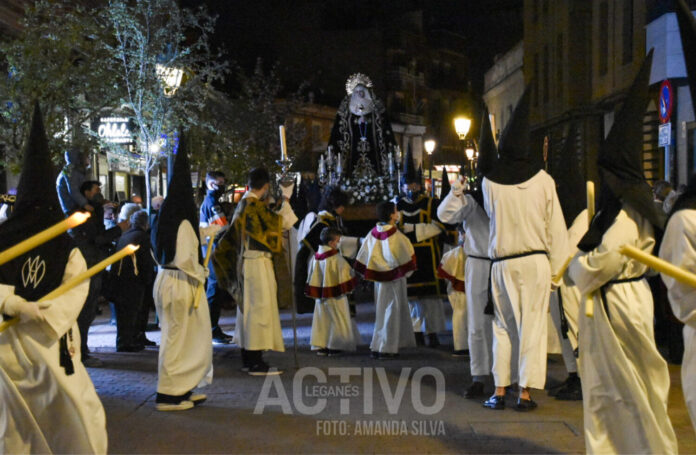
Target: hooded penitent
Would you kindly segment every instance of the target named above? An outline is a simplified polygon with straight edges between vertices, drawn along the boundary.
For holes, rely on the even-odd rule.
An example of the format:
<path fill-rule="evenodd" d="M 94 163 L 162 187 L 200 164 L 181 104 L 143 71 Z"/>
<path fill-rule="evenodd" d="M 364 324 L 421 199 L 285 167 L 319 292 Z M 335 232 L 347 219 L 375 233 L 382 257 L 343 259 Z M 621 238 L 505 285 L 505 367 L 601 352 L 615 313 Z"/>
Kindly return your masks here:
<path fill-rule="evenodd" d="M 497 162 L 497 148 L 493 136 L 490 121 L 489 112 L 486 106 L 482 117 L 478 145 L 478 153 L 476 173 L 477 173 L 477 183 L 474 188 L 470 193 L 471 195 L 482 208 L 484 204 L 483 199 L 481 181 L 493 170 Z M 466 166 L 463 164 L 461 168 L 465 173 Z"/>
<path fill-rule="evenodd" d="M 192 184 L 185 140 L 183 133 L 179 136 L 179 146 L 176 154 L 172 176 L 168 187 L 167 196 L 160 209 L 157 221 L 152 227 L 151 239 L 156 260 L 159 264 L 163 265 L 173 262 L 176 253 L 177 235 L 180 224 L 185 220 L 189 221 L 193 229 L 197 230 L 199 224 L 198 211 L 193 196 Z"/>
<path fill-rule="evenodd" d="M 58 198 L 54 183 L 56 174 L 50 157 L 40 109 L 37 102 L 34 109 L 30 134 L 25 149 L 21 176 L 17 191 L 17 197 L 14 209 L 7 221 L 0 225 L 0 251 L 3 251 L 63 220 L 64 216 Z M 56 288 L 61 284 L 71 251 L 75 246 L 68 234 L 63 234 L 0 266 L 0 283 L 16 287 L 14 293 L 29 301 L 36 301 Z M 65 367 L 67 374 L 72 374 L 73 370 L 64 340 L 61 342 L 61 365 Z"/>
<path fill-rule="evenodd" d="M 696 100 L 696 21 L 689 8 L 684 0 L 676 0 L 676 14 L 679 27 L 685 62 L 691 95 L 692 100 Z M 679 197 L 672 210 L 670 215 L 679 210 L 686 209 L 696 209 L 696 174 L 691 174 L 686 190 Z"/>
<path fill-rule="evenodd" d="M 585 198 L 579 197 L 585 190 L 585 182 L 581 171 L 577 161 L 577 157 L 575 151 L 577 127 L 574 123 L 570 123 L 561 154 L 560 165 L 553 175 L 557 185 L 557 192 L 567 226 L 571 225 L 577 216 L 585 207 L 586 203 Z"/>
<path fill-rule="evenodd" d="M 530 89 L 527 88 L 518 103 L 508 124 L 501 135 L 498 147 L 498 159 L 494 167 L 484 175 L 487 179 L 499 184 L 512 185 L 521 183 L 530 179 L 540 170 L 544 168 L 541 150 L 532 150 L 530 145 L 529 126 L 529 107 Z"/>
<path fill-rule="evenodd" d="M 600 244 L 604 233 L 611 226 L 623 203 L 629 205 L 652 223 L 657 229 L 662 230 L 665 222 L 665 215 L 653 202 L 651 188 L 643 176 L 642 163 L 643 121 L 644 113 L 650 98 L 649 89 L 649 79 L 653 53 L 651 49 L 644 61 L 634 81 L 607 137 L 600 146 L 598 164 L 602 181 L 596 214 L 587 233 L 577 246 L 582 250 L 590 251 Z"/>
<path fill-rule="evenodd" d="M 440 193 L 440 197 L 443 198 L 450 192 L 451 188 L 449 177 L 447 171 L 443 165 L 442 178 L 441 189 Z"/>
<path fill-rule="evenodd" d="M 489 112 L 485 107 L 481 122 L 478 146 L 477 173 L 482 177 L 488 175 L 495 166 L 497 159 L 497 150 L 491 127 Z"/>
<path fill-rule="evenodd" d="M 413 156 L 411 144 L 409 143 L 406 153 L 403 160 L 403 170 L 401 178 L 402 180 L 402 185 L 405 184 L 406 185 L 412 183 L 421 183 L 422 181 L 416 168 Z"/>

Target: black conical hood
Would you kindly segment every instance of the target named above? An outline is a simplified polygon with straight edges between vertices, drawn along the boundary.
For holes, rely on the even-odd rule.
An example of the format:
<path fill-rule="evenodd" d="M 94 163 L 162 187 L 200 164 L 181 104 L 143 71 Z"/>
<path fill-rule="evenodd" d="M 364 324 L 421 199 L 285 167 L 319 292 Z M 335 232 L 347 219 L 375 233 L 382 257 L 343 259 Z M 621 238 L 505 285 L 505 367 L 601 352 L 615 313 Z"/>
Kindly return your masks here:
<path fill-rule="evenodd" d="M 24 152 L 22 171 L 17 190 L 17 196 L 14 209 L 8 219 L 0 225 L 0 252 L 46 229 L 65 218 L 59 202 L 55 184 L 56 173 L 50 157 L 40 108 L 38 102 L 34 106 L 31 128 Z M 57 287 L 62 279 L 70 252 L 74 247 L 72 239 L 66 234 L 62 234 L 0 267 L 0 283 L 15 285 L 15 293 L 31 300 L 36 300 Z M 31 280 L 31 265 L 27 268 L 29 257 L 36 264 L 34 271 L 42 270 L 41 277 L 33 276 L 34 281 Z"/>
<path fill-rule="evenodd" d="M 442 178 L 440 196 L 440 198 L 443 198 L 448 195 L 451 189 L 451 185 L 450 185 L 448 173 L 445 167 L 443 165 Z"/>
<path fill-rule="evenodd" d="M 498 159 L 494 169 L 485 176 L 496 183 L 505 184 L 517 184 L 528 180 L 544 167 L 542 155 L 540 150 L 532 150 L 530 145 L 529 120 L 530 87 L 527 87 L 516 107 L 508 124 L 501 135 L 498 145 Z"/>
<path fill-rule="evenodd" d="M 692 103 L 696 101 L 696 21 L 689 8 L 684 0 L 675 0 L 675 6 L 677 19 L 679 26 L 684 58 L 688 77 Z"/>
<path fill-rule="evenodd" d="M 663 229 L 666 215 L 653 204 L 652 191 L 643 174 L 643 130 L 644 114 L 650 99 L 649 82 L 652 61 L 653 49 L 646 57 L 634 81 L 607 137 L 600 147 L 598 161 L 601 175 L 616 196 L 624 202 L 629 204 L 650 221 L 656 228 Z"/>
<path fill-rule="evenodd" d="M 418 182 L 418 183 L 422 182 L 418 179 L 418 176 L 413 157 L 412 147 L 409 141 L 406 153 L 403 160 L 402 184 L 406 184 Z"/>
<path fill-rule="evenodd" d="M 581 170 L 577 162 L 576 147 L 577 128 L 574 122 L 569 125 L 564 145 L 561 152 L 560 161 L 560 165 L 557 171 L 552 173 L 557 187 L 557 192 L 567 226 L 570 226 L 579 213 L 585 208 L 586 204 L 585 198 L 579 196 L 585 192 L 585 181 Z"/>
<path fill-rule="evenodd" d="M 199 223 L 198 210 L 194 201 L 190 167 L 187 152 L 187 145 L 183 132 L 179 137 L 179 144 L 174 163 L 172 176 L 168 186 L 167 195 L 160 209 L 157 222 L 152 228 L 151 238 L 156 261 L 162 265 L 171 263 L 174 259 L 176 251 L 177 235 L 180 224 L 185 220 L 189 221 L 197 234 Z"/>
<path fill-rule="evenodd" d="M 481 120 L 481 124 L 478 145 L 478 150 L 477 173 L 481 176 L 486 176 L 494 167 L 497 160 L 497 149 L 492 132 L 488 108 L 486 106 Z"/>

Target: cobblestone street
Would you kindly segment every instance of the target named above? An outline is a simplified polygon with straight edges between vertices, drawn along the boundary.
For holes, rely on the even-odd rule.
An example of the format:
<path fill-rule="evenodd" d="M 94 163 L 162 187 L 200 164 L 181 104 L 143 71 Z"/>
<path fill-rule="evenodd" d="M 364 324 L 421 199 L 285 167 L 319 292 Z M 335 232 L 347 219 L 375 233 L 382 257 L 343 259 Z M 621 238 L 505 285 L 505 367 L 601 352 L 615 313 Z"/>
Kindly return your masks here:
<path fill-rule="evenodd" d="M 287 352 L 268 354 L 270 363 L 286 371 L 264 387 L 264 377 L 251 377 L 240 370 L 239 350 L 235 345 L 214 347 L 214 383 L 203 391 L 209 396 L 206 403 L 190 411 L 168 413 L 156 412 L 154 403 L 157 375 L 157 349 L 149 349 L 140 353 L 115 353 L 114 348 L 115 329 L 104 315 L 97 320 L 91 333 L 90 347 L 105 366 L 89 371 L 106 410 L 111 453 L 488 453 L 584 453 L 581 402 L 559 402 L 539 390 L 532 394 L 540 408 L 526 415 L 513 410 L 493 411 L 482 408 L 480 400 L 466 400 L 462 394 L 470 381 L 468 361 L 451 357 L 451 335 L 442 336 L 443 345 L 437 349 L 424 347 L 403 351 L 399 359 L 388 361 L 371 360 L 366 344 L 372 331 L 373 307 L 360 304 L 358 318 L 363 344 L 358 352 L 340 357 L 320 358 L 309 351 L 308 342 L 311 314 L 298 317 L 299 348 L 298 359 L 300 370 L 295 369 L 292 346 L 292 325 L 289 313 L 281 313 Z M 670 397 L 670 412 L 682 453 L 696 453 L 696 441 L 687 415 L 679 382 L 679 366 L 670 366 L 673 385 Z M 550 355 L 547 383 L 556 384 L 566 378 L 560 355 Z M 232 333 L 233 318 L 224 313 L 223 328 Z M 437 374 L 422 367 L 433 367 L 444 376 L 444 388 L 436 379 Z M 444 391 L 444 405 L 438 411 L 437 390 Z M 340 372 L 351 374 L 347 383 L 341 383 Z M 148 337 L 159 342 L 159 332 L 149 332 Z M 433 415 L 424 414 L 423 408 L 437 411 Z M 355 370 L 335 370 L 336 366 Z M 487 392 L 492 391 L 492 384 L 487 384 Z"/>

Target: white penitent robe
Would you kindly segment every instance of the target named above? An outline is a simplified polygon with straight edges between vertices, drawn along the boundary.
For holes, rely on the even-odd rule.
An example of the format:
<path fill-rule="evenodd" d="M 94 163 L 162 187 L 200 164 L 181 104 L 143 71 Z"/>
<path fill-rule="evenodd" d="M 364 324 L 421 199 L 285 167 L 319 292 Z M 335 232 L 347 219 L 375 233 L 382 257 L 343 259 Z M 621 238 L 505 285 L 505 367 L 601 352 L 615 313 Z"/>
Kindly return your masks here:
<path fill-rule="evenodd" d="M 311 260 L 309 268 L 306 295 L 315 299 L 315 303 L 310 342 L 312 349 L 318 349 L 325 348 L 337 350 L 355 351 L 357 343 L 351 321 L 347 296 L 354 288 L 356 281 L 352 273 L 351 267 L 338 251 L 322 244 Z"/>
<path fill-rule="evenodd" d="M 558 290 L 562 299 L 563 307 L 566 320 L 568 324 L 568 340 L 571 344 L 572 348 L 576 349 L 578 345 L 578 322 L 581 309 L 582 296 L 578 289 L 569 277 L 567 270 Z M 568 231 L 567 256 L 574 256 L 577 251 L 577 245 L 588 230 L 589 222 L 586 208 L 575 218 Z"/>
<path fill-rule="evenodd" d="M 89 285 L 88 279 L 62 296 L 52 299 L 50 307 L 42 310 L 46 321 L 20 323 L 0 333 L 0 453 L 91 453 L 104 454 L 107 450 L 107 436 L 104 410 L 86 370 L 80 360 L 80 338 L 76 320 L 87 296 Z M 73 356 L 74 374 L 67 376 L 59 360 L 59 339 L 72 328 L 73 340 L 68 342 L 76 351 Z M 63 283 L 86 270 L 86 263 L 78 249 L 72 249 L 63 278 Z M 0 285 L 0 303 L 15 292 L 12 286 Z"/>
<path fill-rule="evenodd" d="M 490 219 L 489 257 L 495 260 L 491 269 L 491 291 L 495 308 L 493 354 L 493 373 L 496 386 L 506 386 L 511 384 L 514 370 L 511 366 L 511 361 L 519 368 L 519 385 L 523 387 L 543 389 L 546 381 L 548 310 L 552 270 L 558 270 L 565 259 L 567 232 L 553 179 L 542 169 L 535 176 L 524 182 L 513 185 L 498 184 L 484 178 L 483 183 L 484 207 Z M 507 259 L 503 258 L 540 250 L 547 253 Z"/>
<path fill-rule="evenodd" d="M 271 253 L 248 248 L 248 238 L 243 255 L 243 305 L 241 309 L 238 305 L 235 332 L 235 342 L 242 348 L 248 350 L 272 350 L 281 352 L 285 351 L 280 322 L 277 297 L 277 283 L 273 266 Z M 286 201 L 277 213 L 282 217 L 282 231 L 288 231 L 298 219 Z M 243 198 L 257 198 L 253 192 L 246 192 Z"/>
<path fill-rule="evenodd" d="M 438 277 L 447 280 L 447 292 L 448 298 L 453 310 L 452 319 L 453 344 L 455 352 L 468 349 L 467 302 L 465 290 L 465 267 L 467 258 L 462 246 L 458 246 L 444 254 L 437 269 Z"/>
<path fill-rule="evenodd" d="M 604 234 L 598 247 L 587 253 L 579 253 L 570 264 L 569 274 L 584 296 L 591 295 L 594 317 L 589 319 L 582 310 L 579 321 L 579 367 L 582 380 L 585 438 L 588 453 L 677 453 L 677 441 L 667 413 L 667 401 L 670 382 L 667 364 L 656 348 L 653 329 L 653 302 L 650 289 L 645 279 L 629 282 L 611 284 L 610 281 L 639 278 L 647 272 L 647 266 L 620 254 L 617 249 L 626 243 L 650 253 L 655 243 L 652 225 L 631 207 L 624 205 L 612 225 Z"/>
<path fill-rule="evenodd" d="M 484 314 L 484 309 L 488 301 L 488 293 L 490 262 L 488 261 L 489 219 L 483 208 L 469 195 L 456 196 L 451 192 L 443 199 L 438 208 L 438 217 L 442 222 L 452 224 L 461 222 L 465 230 L 465 241 L 463 249 L 467 257 L 465 265 L 465 283 L 467 311 L 468 341 L 472 376 L 484 376 L 491 374 L 492 362 L 492 344 L 493 340 L 492 327 L 492 316 Z"/>
<path fill-rule="evenodd" d="M 399 348 L 416 346 L 408 302 L 406 278 L 411 275 L 416 268 L 416 261 L 413 246 L 406 236 L 400 232 L 392 225 L 380 223 L 367 235 L 358 253 L 354 267 L 367 280 L 375 282 L 375 323 L 370 349 L 374 352 L 398 354 Z"/>
<path fill-rule="evenodd" d="M 675 316 L 685 324 L 683 331 L 685 348 L 681 373 L 683 391 L 694 429 L 696 430 L 696 288 L 683 284 L 662 273 L 662 278 L 668 289 L 669 299 Z M 673 214 L 668 222 L 660 249 L 660 257 L 676 265 L 692 272 L 696 272 L 696 210 L 688 209 L 682 209 Z"/>
<path fill-rule="evenodd" d="M 212 336 L 209 310 L 204 300 L 195 310 L 194 303 L 197 287 L 205 281 L 205 270 L 199 262 L 199 238 L 189 222 L 185 220 L 180 223 L 177 233 L 176 250 L 174 261 L 165 265 L 172 268 L 160 268 L 155 281 L 153 291 L 154 300 L 161 327 L 161 342 L 159 352 L 157 393 L 175 396 L 183 395 L 197 387 L 201 387 L 211 383 L 213 374 L 212 359 Z"/>

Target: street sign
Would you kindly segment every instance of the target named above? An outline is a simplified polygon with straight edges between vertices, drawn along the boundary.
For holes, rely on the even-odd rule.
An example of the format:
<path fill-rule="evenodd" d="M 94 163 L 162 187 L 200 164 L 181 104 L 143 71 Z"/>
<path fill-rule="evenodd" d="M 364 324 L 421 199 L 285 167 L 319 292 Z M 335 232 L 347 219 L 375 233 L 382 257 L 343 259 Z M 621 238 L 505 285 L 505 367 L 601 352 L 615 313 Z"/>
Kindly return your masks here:
<path fill-rule="evenodd" d="M 664 80 L 661 85 L 659 90 L 658 111 L 660 122 L 664 124 L 669 122 L 671 117 L 674 101 L 673 92 L 671 84 L 668 80 Z"/>
<path fill-rule="evenodd" d="M 659 126 L 658 143 L 658 147 L 665 147 L 671 145 L 671 123 L 664 123 Z"/>

